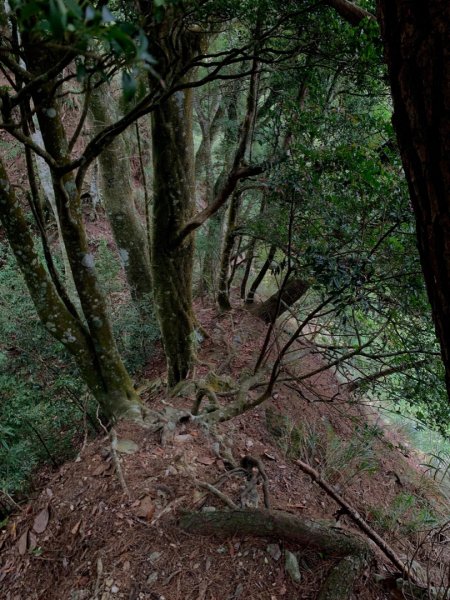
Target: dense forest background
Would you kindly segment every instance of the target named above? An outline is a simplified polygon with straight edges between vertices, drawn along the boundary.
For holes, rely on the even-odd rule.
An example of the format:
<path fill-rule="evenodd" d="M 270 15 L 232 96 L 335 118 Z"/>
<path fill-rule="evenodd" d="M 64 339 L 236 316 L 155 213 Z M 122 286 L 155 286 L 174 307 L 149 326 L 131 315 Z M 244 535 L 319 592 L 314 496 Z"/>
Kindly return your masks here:
<path fill-rule="evenodd" d="M 157 430 L 160 416 L 146 401 L 145 393 L 162 385 L 170 398 L 192 396 L 193 404 L 187 415 L 210 428 L 248 412 L 275 396 L 281 384 L 308 391 L 312 403 L 339 403 L 343 390 L 350 405 L 371 406 L 387 422 L 400 424 L 411 443 L 423 452 L 423 463 L 430 476 L 449 489 L 450 442 L 448 303 L 448 137 L 448 34 L 443 26 L 448 9 L 435 0 L 425 18 L 405 2 L 290 1 L 174 0 L 90 3 L 72 0 L 10 0 L 0 8 L 0 494 L 3 517 L 29 494 L 33 473 L 45 463 L 54 468 L 75 455 L 86 441 L 123 418 Z M 202 351 L 212 334 L 199 315 L 214 306 L 212 328 L 219 327 L 233 310 L 244 310 L 261 323 L 262 333 L 255 334 L 254 363 L 239 373 L 225 366 L 232 350 L 225 341 L 222 367 L 201 371 L 209 364 Z M 313 386 L 313 376 L 331 371 L 341 387 L 329 396 Z M 305 348 L 318 359 L 299 374 L 292 366 L 302 363 Z M 415 54 L 407 43 L 427 39 Z M 232 343 L 240 345 L 239 333 L 232 334 Z"/>

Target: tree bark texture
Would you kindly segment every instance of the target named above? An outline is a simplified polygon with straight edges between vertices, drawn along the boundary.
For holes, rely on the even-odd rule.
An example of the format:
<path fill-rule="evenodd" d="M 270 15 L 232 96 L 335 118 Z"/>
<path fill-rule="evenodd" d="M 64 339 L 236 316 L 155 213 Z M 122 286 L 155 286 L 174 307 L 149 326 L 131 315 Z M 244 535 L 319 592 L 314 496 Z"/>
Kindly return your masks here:
<path fill-rule="evenodd" d="M 192 111 L 191 90 L 184 90 L 168 100 L 156 110 L 153 116 L 152 134 L 153 144 L 154 190 L 153 218 L 151 235 L 152 243 L 151 249 L 155 307 L 161 329 L 168 370 L 168 384 L 170 388 L 187 376 L 193 362 L 194 352 L 194 324 L 192 302 L 192 279 L 194 242 L 192 235 L 185 239 L 181 245 L 173 247 L 172 242 L 174 234 L 193 213 L 194 187 L 192 177 L 192 158 L 193 154 L 192 137 Z"/>
<path fill-rule="evenodd" d="M 218 283 L 218 287 L 217 302 L 221 311 L 226 311 L 231 309 L 231 305 L 229 297 L 229 275 L 231 253 L 234 245 L 235 237 L 234 231 L 239 210 L 241 191 L 237 190 L 233 194 L 228 211 L 228 216 L 225 237 L 221 256 L 221 260 Z"/>
<path fill-rule="evenodd" d="M 180 243 L 175 243 L 176 234 L 193 215 L 195 208 L 193 121 L 193 106 L 192 89 L 184 89 L 176 92 L 161 104 L 152 114 L 152 131 L 154 186 L 151 243 L 151 255 L 155 308 L 161 331 L 168 369 L 168 386 L 171 387 L 188 376 L 195 354 L 195 334 L 192 301 L 192 278 L 194 254 L 194 239 L 192 234 L 187 235 Z M 153 22 L 148 31 L 149 38 L 152 42 L 150 50 L 158 61 L 158 74 L 169 81 L 177 73 L 176 62 L 181 69 L 199 51 L 201 34 L 187 30 L 183 24 L 178 28 L 176 8 L 167 9 L 164 21 L 158 24 Z M 141 5 L 144 14 L 148 7 L 142 0 Z M 178 83 L 188 83 L 188 75 Z"/>
<path fill-rule="evenodd" d="M 238 534 L 243 535 L 251 535 L 259 537 L 279 538 L 290 542 L 299 544 L 304 548 L 319 550 L 329 557 L 344 557 L 350 555 L 356 555 L 367 556 L 369 550 L 367 544 L 361 539 L 351 533 L 335 527 L 333 522 L 314 520 L 296 516 L 279 510 L 231 510 L 229 511 L 215 511 L 211 513 L 189 513 L 183 516 L 180 521 L 181 528 L 188 532 L 202 535 L 231 536 Z"/>
<path fill-rule="evenodd" d="M 95 345 L 87 328 L 79 319 L 70 312 L 59 295 L 50 277 L 42 264 L 36 251 L 31 233 L 25 216 L 9 182 L 7 173 L 2 162 L 0 160 L 0 221 L 5 229 L 8 240 L 20 270 L 23 275 L 40 320 L 53 337 L 62 343 L 75 360 L 81 376 L 107 416 L 116 417 L 137 412 L 141 408 L 130 380 L 121 380 L 121 385 L 111 386 L 110 381 L 103 378 Z"/>
<path fill-rule="evenodd" d="M 378 9 L 394 106 L 393 124 L 396 132 L 415 216 L 419 252 L 434 321 L 445 367 L 447 391 L 450 397 L 450 3 L 446 0 L 431 0 L 414 3 L 408 0 L 378 0 Z"/>
<path fill-rule="evenodd" d="M 267 323 L 273 322 L 304 295 L 308 288 L 308 284 L 304 281 L 295 277 L 290 279 L 281 291 L 281 300 L 279 291 L 274 294 L 263 303 L 255 306 L 250 309 L 252 313 Z"/>
<path fill-rule="evenodd" d="M 140 403 L 129 375 L 120 357 L 114 339 L 104 296 L 100 287 L 94 264 L 94 260 L 89 248 L 82 217 L 80 192 L 71 173 L 65 175 L 61 178 L 52 172 L 56 205 L 60 221 L 62 234 L 74 282 L 85 320 L 95 358 L 94 363 L 105 394 L 101 398 L 103 410 L 110 416 L 116 416 L 140 412 Z M 49 82 L 36 89 L 33 95 L 38 120 L 46 150 L 60 166 L 69 161 L 67 140 L 58 105 L 54 93 L 53 82 Z M 30 40 L 24 40 L 27 67 L 37 77 L 48 69 L 48 54 L 38 53 Z"/>
<path fill-rule="evenodd" d="M 132 176 L 124 135 L 115 138 L 113 142 L 100 154 L 99 159 L 101 175 L 101 187 L 103 194 L 103 200 L 131 292 L 133 299 L 140 303 L 145 299 L 150 300 L 149 296 L 152 292 L 150 259 L 146 233 L 134 203 L 134 193 L 132 185 Z M 90 108 L 94 123 L 95 134 L 114 121 L 114 98 L 104 85 L 92 91 L 90 101 Z"/>

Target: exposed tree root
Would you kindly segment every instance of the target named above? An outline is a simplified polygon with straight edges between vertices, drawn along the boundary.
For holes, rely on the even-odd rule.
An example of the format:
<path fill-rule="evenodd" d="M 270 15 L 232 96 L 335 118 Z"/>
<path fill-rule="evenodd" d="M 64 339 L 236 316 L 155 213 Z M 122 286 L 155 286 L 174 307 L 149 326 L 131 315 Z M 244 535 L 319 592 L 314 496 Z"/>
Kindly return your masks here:
<path fill-rule="evenodd" d="M 202 535 L 230 536 L 238 533 L 242 535 L 251 535 L 259 537 L 273 537 L 300 544 L 305 548 L 316 549 L 328 556 L 343 557 L 350 555 L 369 556 L 370 552 L 368 545 L 361 539 L 351 533 L 335 527 L 333 522 L 314 520 L 296 516 L 282 511 L 272 510 L 232 510 L 228 511 L 217 511 L 210 513 L 187 513 L 180 518 L 180 527 L 189 532 Z"/>
<path fill-rule="evenodd" d="M 232 510 L 203 513 L 188 513 L 180 518 L 180 527 L 190 533 L 202 535 L 231 536 L 235 534 L 277 538 L 298 544 L 305 548 L 318 550 L 324 555 L 343 558 L 332 570 L 319 595 L 319 600 L 345 600 L 350 598 L 354 584 L 371 556 L 370 548 L 363 540 L 350 533 L 334 527 L 334 523 L 298 517 L 281 511 L 257 510 Z"/>
<path fill-rule="evenodd" d="M 367 563 L 366 557 L 362 555 L 348 555 L 338 562 L 330 571 L 317 597 L 317 600 L 340 600 L 350 598 L 355 583 L 361 574 Z"/>

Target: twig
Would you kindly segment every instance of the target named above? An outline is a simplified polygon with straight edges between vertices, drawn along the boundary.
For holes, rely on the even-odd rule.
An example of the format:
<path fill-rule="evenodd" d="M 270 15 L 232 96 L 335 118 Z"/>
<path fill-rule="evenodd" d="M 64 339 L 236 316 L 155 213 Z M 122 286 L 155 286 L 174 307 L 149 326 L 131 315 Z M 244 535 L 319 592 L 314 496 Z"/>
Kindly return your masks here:
<path fill-rule="evenodd" d="M 300 460 L 295 461 L 300 468 L 304 472 L 310 476 L 312 480 L 316 483 L 345 510 L 347 514 L 360 528 L 378 547 L 400 571 L 404 577 L 421 587 L 424 585 L 418 580 L 413 573 L 410 567 L 400 558 L 392 547 L 372 529 L 355 508 L 354 508 L 334 490 L 332 486 L 322 479 L 319 473 L 307 464 Z"/>
<path fill-rule="evenodd" d="M 21 512 L 22 512 L 22 508 L 18 505 L 6 491 L 2 490 L 0 490 L 0 493 L 12 507 L 16 509 Z"/>
<path fill-rule="evenodd" d="M 196 484 L 201 487 L 207 490 L 216 496 L 230 508 L 234 510 L 238 509 L 238 506 L 225 494 L 212 485 L 206 482 L 202 481 L 196 480 Z"/>

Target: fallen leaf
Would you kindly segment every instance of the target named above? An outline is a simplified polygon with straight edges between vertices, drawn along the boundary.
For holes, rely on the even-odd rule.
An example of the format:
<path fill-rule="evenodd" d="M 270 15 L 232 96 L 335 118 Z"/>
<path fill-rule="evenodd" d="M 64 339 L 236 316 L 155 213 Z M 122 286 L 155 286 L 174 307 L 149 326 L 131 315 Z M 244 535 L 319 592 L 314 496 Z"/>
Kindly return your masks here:
<path fill-rule="evenodd" d="M 102 464 L 101 464 L 94 470 L 92 474 L 93 476 L 97 476 L 101 475 L 111 467 L 111 463 L 104 463 Z"/>
<path fill-rule="evenodd" d="M 152 499 L 150 496 L 145 496 L 140 502 L 139 506 L 135 509 L 134 513 L 137 517 L 147 519 L 145 520 L 151 521 L 156 509 Z"/>
<path fill-rule="evenodd" d="M 80 519 L 71 530 L 71 534 L 74 535 L 76 535 L 78 532 L 82 521 Z"/>
<path fill-rule="evenodd" d="M 33 528 L 34 531 L 39 534 L 44 532 L 47 527 L 49 520 L 49 511 L 47 506 L 46 508 L 42 509 L 34 519 Z"/>
<path fill-rule="evenodd" d="M 21 556 L 22 556 L 26 553 L 27 549 L 28 541 L 28 527 L 20 537 L 18 543 L 18 551 Z"/>
<path fill-rule="evenodd" d="M 271 454 L 267 452 L 264 452 L 264 456 L 270 460 L 275 461 L 276 459 L 276 457 Z"/>
<path fill-rule="evenodd" d="M 212 457 L 206 456 L 199 456 L 201 457 L 197 457 L 197 462 L 199 462 L 199 463 L 207 466 L 212 465 L 215 461 L 216 459 Z"/>
<path fill-rule="evenodd" d="M 30 552 L 34 550 L 37 546 L 37 539 L 36 535 L 32 532 L 30 532 L 29 535 L 29 548 L 28 548 Z"/>

